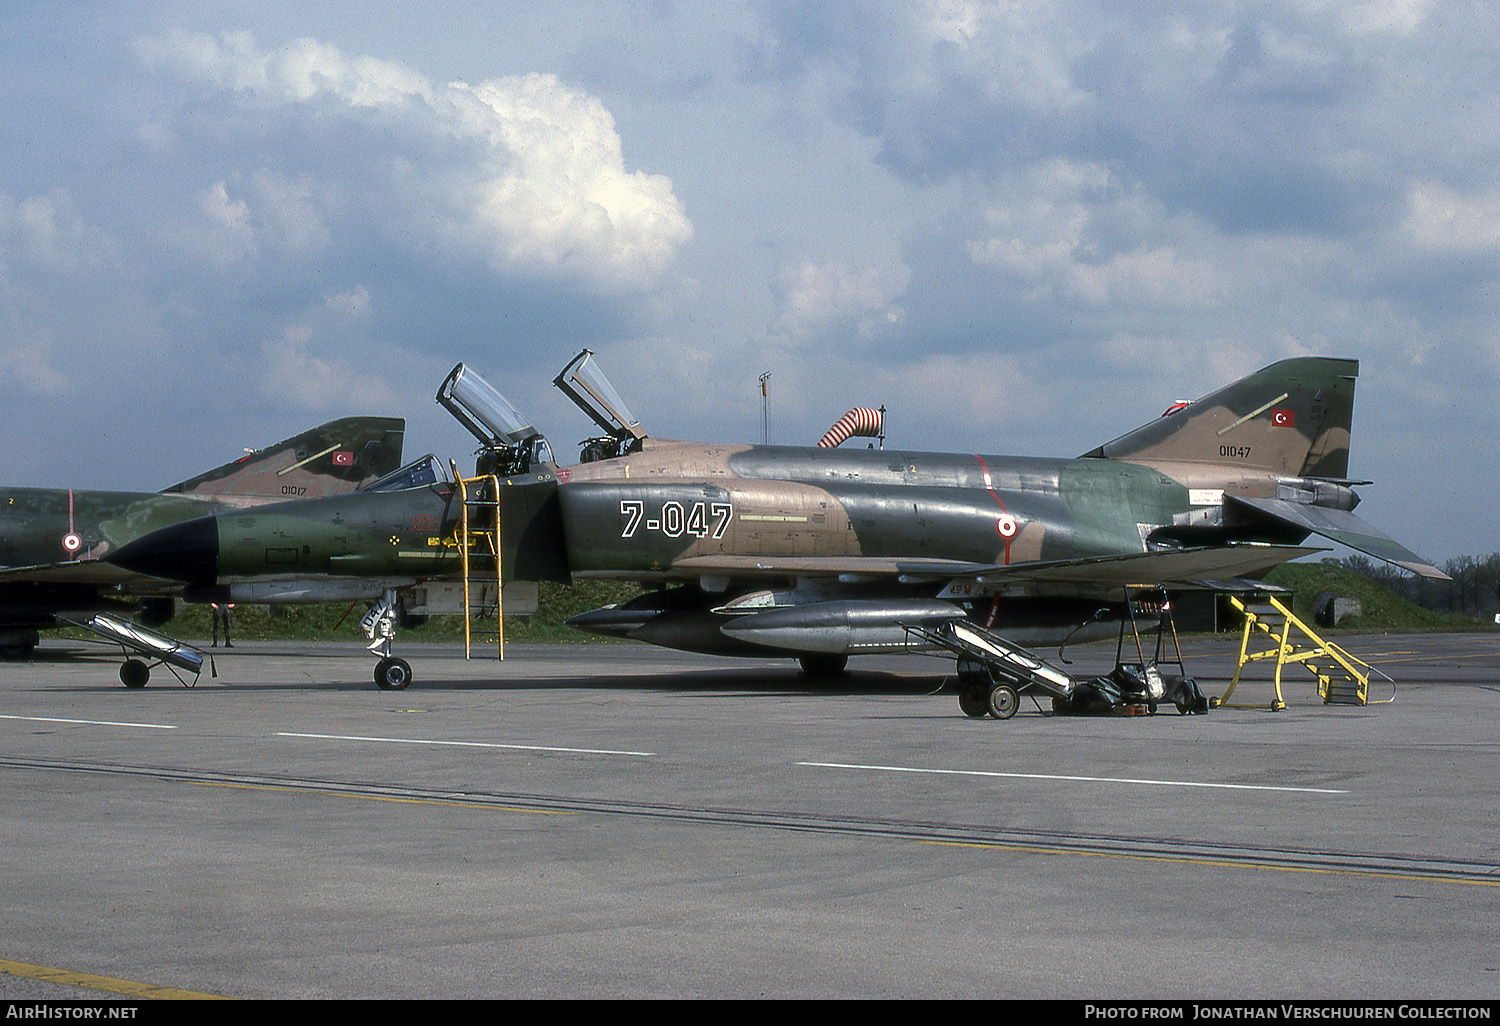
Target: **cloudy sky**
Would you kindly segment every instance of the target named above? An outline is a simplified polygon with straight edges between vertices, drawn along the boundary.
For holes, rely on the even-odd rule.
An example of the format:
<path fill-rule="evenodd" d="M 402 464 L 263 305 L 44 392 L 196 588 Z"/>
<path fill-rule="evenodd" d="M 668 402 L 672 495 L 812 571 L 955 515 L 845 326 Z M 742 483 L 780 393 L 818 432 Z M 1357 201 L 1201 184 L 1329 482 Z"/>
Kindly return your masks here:
<path fill-rule="evenodd" d="M 593 428 L 549 383 L 576 351 L 591 347 L 653 435 L 758 442 L 763 429 L 759 375 L 769 371 L 771 441 L 812 444 L 849 407 L 886 405 L 889 447 L 1072 456 L 1275 359 L 1316 353 L 1361 360 L 1351 474 L 1372 480 L 1360 513 L 1432 559 L 1500 550 L 1497 413 L 1500 409 L 1500 17 L 1492 4 L 1438 0 L 931 2 L 502 3 L 462 0 L 327 3 L 21 0 L 0 5 L 0 476 L 13 484 L 156 489 L 332 417 L 375 412 L 408 418 L 408 451 L 468 460 L 473 441 L 432 402 L 443 375 L 462 360 L 507 394 L 566 455 Z"/>

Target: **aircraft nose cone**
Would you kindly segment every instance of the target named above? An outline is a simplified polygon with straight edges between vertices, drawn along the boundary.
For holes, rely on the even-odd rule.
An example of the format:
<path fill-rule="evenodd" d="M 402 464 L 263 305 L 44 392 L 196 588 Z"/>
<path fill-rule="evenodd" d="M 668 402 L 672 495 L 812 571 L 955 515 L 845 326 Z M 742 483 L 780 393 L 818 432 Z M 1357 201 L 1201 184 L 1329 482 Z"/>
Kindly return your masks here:
<path fill-rule="evenodd" d="M 167 526 L 131 541 L 105 557 L 106 561 L 132 572 L 197 585 L 208 585 L 216 582 L 219 560 L 219 531 L 217 521 L 212 517 L 202 517 Z"/>

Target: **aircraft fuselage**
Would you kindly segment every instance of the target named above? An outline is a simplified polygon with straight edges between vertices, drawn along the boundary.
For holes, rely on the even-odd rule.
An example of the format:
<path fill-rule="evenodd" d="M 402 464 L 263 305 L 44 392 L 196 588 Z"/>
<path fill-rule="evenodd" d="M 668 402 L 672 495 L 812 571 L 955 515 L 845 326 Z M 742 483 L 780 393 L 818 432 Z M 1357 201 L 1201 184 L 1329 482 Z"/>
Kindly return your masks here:
<path fill-rule="evenodd" d="M 863 574 L 900 586 L 900 577 L 937 577 L 960 569 L 1144 552 L 1151 533 L 1221 501 L 1202 478 L 1191 488 L 1158 469 L 1116 460 L 1038 458 L 717 444 L 648 440 L 643 450 L 626 456 L 503 478 L 500 489 L 504 580 L 567 581 L 581 577 L 619 578 L 659 584 L 685 582 L 711 590 L 771 586 L 801 577 L 843 576 L 855 584 Z M 259 579 L 321 576 L 428 579 L 456 574 L 459 499 L 447 484 L 269 505 L 178 525 L 135 546 L 122 563 L 136 570 L 207 586 Z M 1275 490 L 1272 475 L 1232 470 L 1219 481 L 1250 492 Z"/>
<path fill-rule="evenodd" d="M 681 577 L 683 561 L 700 564 L 708 574 L 717 566 L 732 569 L 734 557 L 834 561 L 845 558 L 927 559 L 1000 564 L 1144 550 L 1143 530 L 1171 522 L 1173 515 L 1189 509 L 1189 490 L 1155 470 L 1120 462 L 861 450 L 843 450 L 657 442 L 640 454 L 558 470 L 562 525 L 573 575 Z"/>
<path fill-rule="evenodd" d="M 32 566 L 74 559 L 94 559 L 133 539 L 173 523 L 230 509 L 230 505 L 191 496 L 154 493 L 32 488 L 0 489 L 0 567 Z"/>
<path fill-rule="evenodd" d="M 1239 588 L 1278 564 L 1316 551 L 1298 544 L 1313 532 L 1433 577 L 1443 573 L 1353 515 L 1357 497 L 1347 476 L 1356 361 L 1311 356 L 1278 362 L 1167 413 L 1075 459 L 685 442 L 648 437 L 625 417 L 594 417 L 611 436 L 584 449 L 606 457 L 557 468 L 539 435 L 498 395 L 454 375 L 452 402 L 474 413 L 471 430 L 493 425 L 480 464 L 508 468 L 484 506 L 469 507 L 482 520 L 498 508 L 502 578 L 506 583 L 611 578 L 641 582 L 649 590 L 629 602 L 584 613 L 568 622 L 584 631 L 725 655 L 782 652 L 827 669 L 849 655 L 905 647 L 913 630 L 970 619 L 1024 645 L 1060 640 L 1120 612 L 1130 587 Z M 273 506 L 168 527 L 112 556 L 120 566 L 210 589 L 280 579 L 289 593 L 322 579 L 366 580 L 389 606 L 403 582 L 455 577 L 458 572 L 457 526 L 463 505 L 452 485 L 434 485 Z"/>

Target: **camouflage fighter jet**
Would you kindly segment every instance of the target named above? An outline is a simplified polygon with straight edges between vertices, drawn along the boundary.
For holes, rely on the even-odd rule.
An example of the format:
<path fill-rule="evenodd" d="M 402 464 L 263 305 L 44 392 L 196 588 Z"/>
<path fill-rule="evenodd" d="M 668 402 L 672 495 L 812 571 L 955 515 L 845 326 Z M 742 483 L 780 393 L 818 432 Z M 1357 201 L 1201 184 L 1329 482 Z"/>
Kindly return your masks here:
<path fill-rule="evenodd" d="M 25 659 L 39 642 L 38 630 L 58 626 L 55 617 L 129 608 L 144 600 L 142 619 L 158 625 L 170 616 L 171 602 L 160 579 L 139 577 L 101 559 L 127 542 L 175 522 L 263 503 L 320 498 L 353 490 L 400 467 L 405 423 L 401 418 L 353 417 L 333 421 L 155 493 L 37 488 L 0 488 L 0 658 Z"/>
<path fill-rule="evenodd" d="M 505 584 L 609 578 L 641 582 L 650 590 L 631 602 L 582 614 L 569 622 L 581 630 L 709 654 L 796 657 L 808 672 L 837 672 L 853 654 L 910 650 L 913 632 L 959 623 L 976 624 L 1019 646 L 1106 636 L 1126 617 L 1124 589 L 1133 584 L 1222 589 L 1317 549 L 1301 547 L 1308 535 L 1323 536 L 1434 578 L 1442 572 L 1353 515 L 1358 498 L 1347 472 L 1357 361 L 1306 357 L 1276 363 L 1073 459 L 684 442 L 649 438 L 609 388 L 566 389 L 609 434 L 585 443 L 586 462 L 563 468 L 552 463 L 544 441 L 504 399 L 460 365 L 446 383 L 496 412 L 468 426 L 486 442 L 478 471 L 496 475 Z M 461 506 L 455 487 L 432 468 L 415 487 L 270 507 L 179 524 L 139 540 L 111 557 L 124 568 L 187 582 L 202 595 L 232 596 L 254 582 L 358 577 L 395 590 L 458 574 L 454 536 Z M 381 687 L 405 687 L 411 668 L 387 655 L 375 673 Z"/>

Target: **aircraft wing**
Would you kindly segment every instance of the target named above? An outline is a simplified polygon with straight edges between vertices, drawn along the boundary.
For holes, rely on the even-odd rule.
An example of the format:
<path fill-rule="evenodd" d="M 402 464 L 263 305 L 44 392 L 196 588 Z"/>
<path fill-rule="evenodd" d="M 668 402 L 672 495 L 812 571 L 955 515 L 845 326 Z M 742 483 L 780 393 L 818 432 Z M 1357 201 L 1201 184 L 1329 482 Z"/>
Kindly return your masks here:
<path fill-rule="evenodd" d="M 1313 547 L 1239 543 L 1231 545 L 1154 551 L 1064 560 L 1026 562 L 1008 565 L 937 559 L 873 557 L 816 557 L 770 558 L 729 556 L 697 556 L 674 561 L 672 571 L 708 575 L 837 577 L 848 581 L 890 579 L 909 583 L 948 581 L 952 590 L 968 584 L 1021 583 L 1065 584 L 1111 588 L 1131 584 L 1168 584 L 1191 585 L 1206 581 L 1260 576 L 1282 563 L 1324 550 Z"/>
<path fill-rule="evenodd" d="M 1413 552 L 1382 533 L 1354 514 L 1345 510 L 1301 504 L 1279 499 L 1226 496 L 1225 503 L 1248 508 L 1276 520 L 1290 524 L 1391 563 L 1424 577 L 1443 580 L 1451 579 L 1448 575 Z"/>
<path fill-rule="evenodd" d="M 90 559 L 16 567 L 0 568 L 0 585 L 34 583 L 115 586 L 134 583 L 151 582 L 159 586 L 163 584 L 161 580 L 136 573 L 103 561 Z"/>
<path fill-rule="evenodd" d="M 1130 584 L 1198 585 L 1223 579 L 1256 578 L 1283 563 L 1324 550 L 1314 547 L 1242 543 L 1223 546 L 1161 550 L 1097 557 L 996 566 L 973 574 L 971 578 L 975 583 L 988 584 L 1007 582 L 1067 584 L 1115 587 Z"/>

